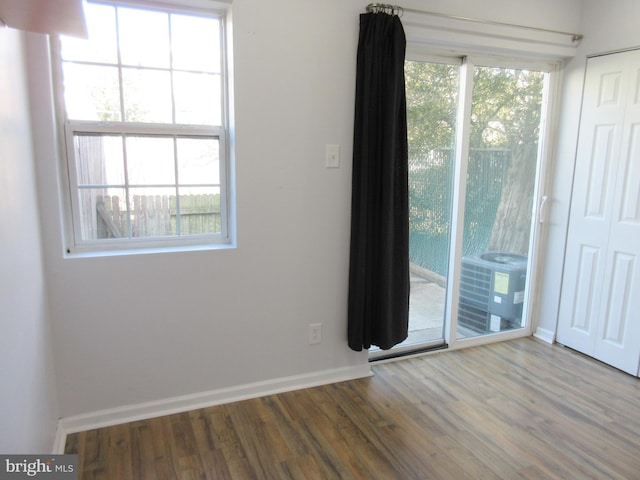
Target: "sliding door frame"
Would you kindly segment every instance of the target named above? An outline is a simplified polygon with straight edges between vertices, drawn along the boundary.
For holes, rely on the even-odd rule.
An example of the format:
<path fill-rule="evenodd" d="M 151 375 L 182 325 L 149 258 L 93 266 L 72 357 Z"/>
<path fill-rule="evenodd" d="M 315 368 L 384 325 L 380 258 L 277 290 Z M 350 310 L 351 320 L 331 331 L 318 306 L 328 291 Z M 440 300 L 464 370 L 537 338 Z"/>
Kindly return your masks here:
<path fill-rule="evenodd" d="M 557 117 L 557 94 L 560 84 L 560 63 L 530 59 L 478 55 L 460 56 L 443 55 L 437 52 L 431 54 L 424 46 L 408 45 L 407 60 L 430 63 L 442 63 L 459 66 L 458 100 L 455 139 L 455 160 L 452 197 L 452 212 L 444 320 L 444 340 L 410 346 L 401 346 L 396 350 L 374 353 L 371 358 L 376 358 L 422 352 L 432 344 L 435 349 L 446 348 L 452 350 L 532 335 L 536 326 L 537 302 L 532 301 L 540 276 L 539 259 L 544 252 L 547 214 L 548 210 L 547 191 L 551 166 L 554 125 Z M 485 67 L 512 68 L 545 72 L 542 100 L 541 117 L 531 223 L 523 312 L 524 327 L 466 338 L 457 338 L 459 289 L 461 271 L 467 179 L 469 152 L 474 69 L 476 65 Z"/>
<path fill-rule="evenodd" d="M 452 223 L 449 259 L 449 268 L 445 309 L 445 339 L 450 349 L 468 347 L 532 335 L 536 323 L 533 296 L 537 290 L 540 263 L 538 260 L 543 253 L 545 244 L 544 224 L 546 220 L 547 198 L 545 194 L 551 157 L 551 126 L 555 104 L 554 90 L 559 86 L 557 79 L 558 65 L 554 63 L 490 56 L 464 56 L 460 72 L 459 98 L 456 139 L 456 164 L 454 174 L 454 197 L 452 211 L 456 217 Z M 545 73 L 542 97 L 540 129 L 538 140 L 537 162 L 532 205 L 532 214 L 527 265 L 527 279 L 525 285 L 523 313 L 524 327 L 516 329 L 464 338 L 457 338 L 457 325 L 464 225 L 464 209 L 466 204 L 467 170 L 469 155 L 470 122 L 473 88 L 473 74 L 476 66 L 533 70 Z"/>

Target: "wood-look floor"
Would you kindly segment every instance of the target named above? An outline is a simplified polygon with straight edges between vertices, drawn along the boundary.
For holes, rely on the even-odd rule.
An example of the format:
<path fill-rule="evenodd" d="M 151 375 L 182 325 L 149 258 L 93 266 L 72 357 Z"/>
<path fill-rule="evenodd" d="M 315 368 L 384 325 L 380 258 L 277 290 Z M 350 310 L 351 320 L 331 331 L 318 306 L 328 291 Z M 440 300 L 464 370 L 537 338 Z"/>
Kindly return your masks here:
<path fill-rule="evenodd" d="M 67 440 L 66 453 L 79 453 L 80 479 L 349 479 L 581 479 L 640 479 L 640 380 L 560 346 L 551 346 L 530 338 L 376 365 L 373 377 L 275 395 L 70 435 Z"/>

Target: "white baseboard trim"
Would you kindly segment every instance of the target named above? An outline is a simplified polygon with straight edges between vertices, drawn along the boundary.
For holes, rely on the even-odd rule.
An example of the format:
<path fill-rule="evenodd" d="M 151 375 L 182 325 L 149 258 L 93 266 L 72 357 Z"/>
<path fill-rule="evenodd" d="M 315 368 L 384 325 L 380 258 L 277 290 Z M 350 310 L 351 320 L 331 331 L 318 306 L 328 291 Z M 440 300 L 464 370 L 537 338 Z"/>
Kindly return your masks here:
<path fill-rule="evenodd" d="M 555 332 L 551 330 L 545 329 L 538 327 L 534 333 L 533 336 L 547 343 L 551 344 L 555 343 Z"/>
<path fill-rule="evenodd" d="M 67 417 L 60 419 L 54 447 L 54 453 L 63 453 L 68 434 L 183 412 L 207 407 L 279 393 L 371 376 L 372 372 L 369 364 L 334 369 L 252 383 L 243 385 L 137 404 L 130 405 Z"/>
<path fill-rule="evenodd" d="M 52 454 L 63 454 L 64 452 L 66 440 L 67 433 L 65 431 L 61 420 L 59 420 L 58 423 L 54 440 L 54 444 Z"/>

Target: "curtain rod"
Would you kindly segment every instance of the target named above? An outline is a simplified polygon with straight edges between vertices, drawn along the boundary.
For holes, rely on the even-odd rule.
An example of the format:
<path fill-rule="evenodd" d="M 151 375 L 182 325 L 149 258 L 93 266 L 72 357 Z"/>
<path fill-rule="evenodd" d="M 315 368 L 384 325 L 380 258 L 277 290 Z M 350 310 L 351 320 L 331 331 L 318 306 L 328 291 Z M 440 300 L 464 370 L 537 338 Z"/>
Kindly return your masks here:
<path fill-rule="evenodd" d="M 566 35 L 571 37 L 572 42 L 578 42 L 584 38 L 582 34 L 573 33 L 520 25 L 472 18 L 429 11 L 407 8 L 396 5 L 377 3 L 372 3 L 366 6 L 367 13 L 377 13 L 382 12 L 402 17 L 405 12 L 409 13 L 422 14 L 444 18 L 497 26 L 508 27 L 514 27 L 542 32 Z"/>

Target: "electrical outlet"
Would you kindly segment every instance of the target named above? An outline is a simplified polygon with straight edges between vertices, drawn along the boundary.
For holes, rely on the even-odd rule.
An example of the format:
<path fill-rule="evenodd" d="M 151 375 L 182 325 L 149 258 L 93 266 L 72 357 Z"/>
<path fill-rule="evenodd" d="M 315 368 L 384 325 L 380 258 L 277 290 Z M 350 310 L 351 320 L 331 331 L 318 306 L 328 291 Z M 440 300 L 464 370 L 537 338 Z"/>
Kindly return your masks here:
<path fill-rule="evenodd" d="M 309 344 L 317 344 L 321 343 L 322 323 L 315 323 L 313 324 L 309 324 L 308 328 L 309 338 Z"/>

